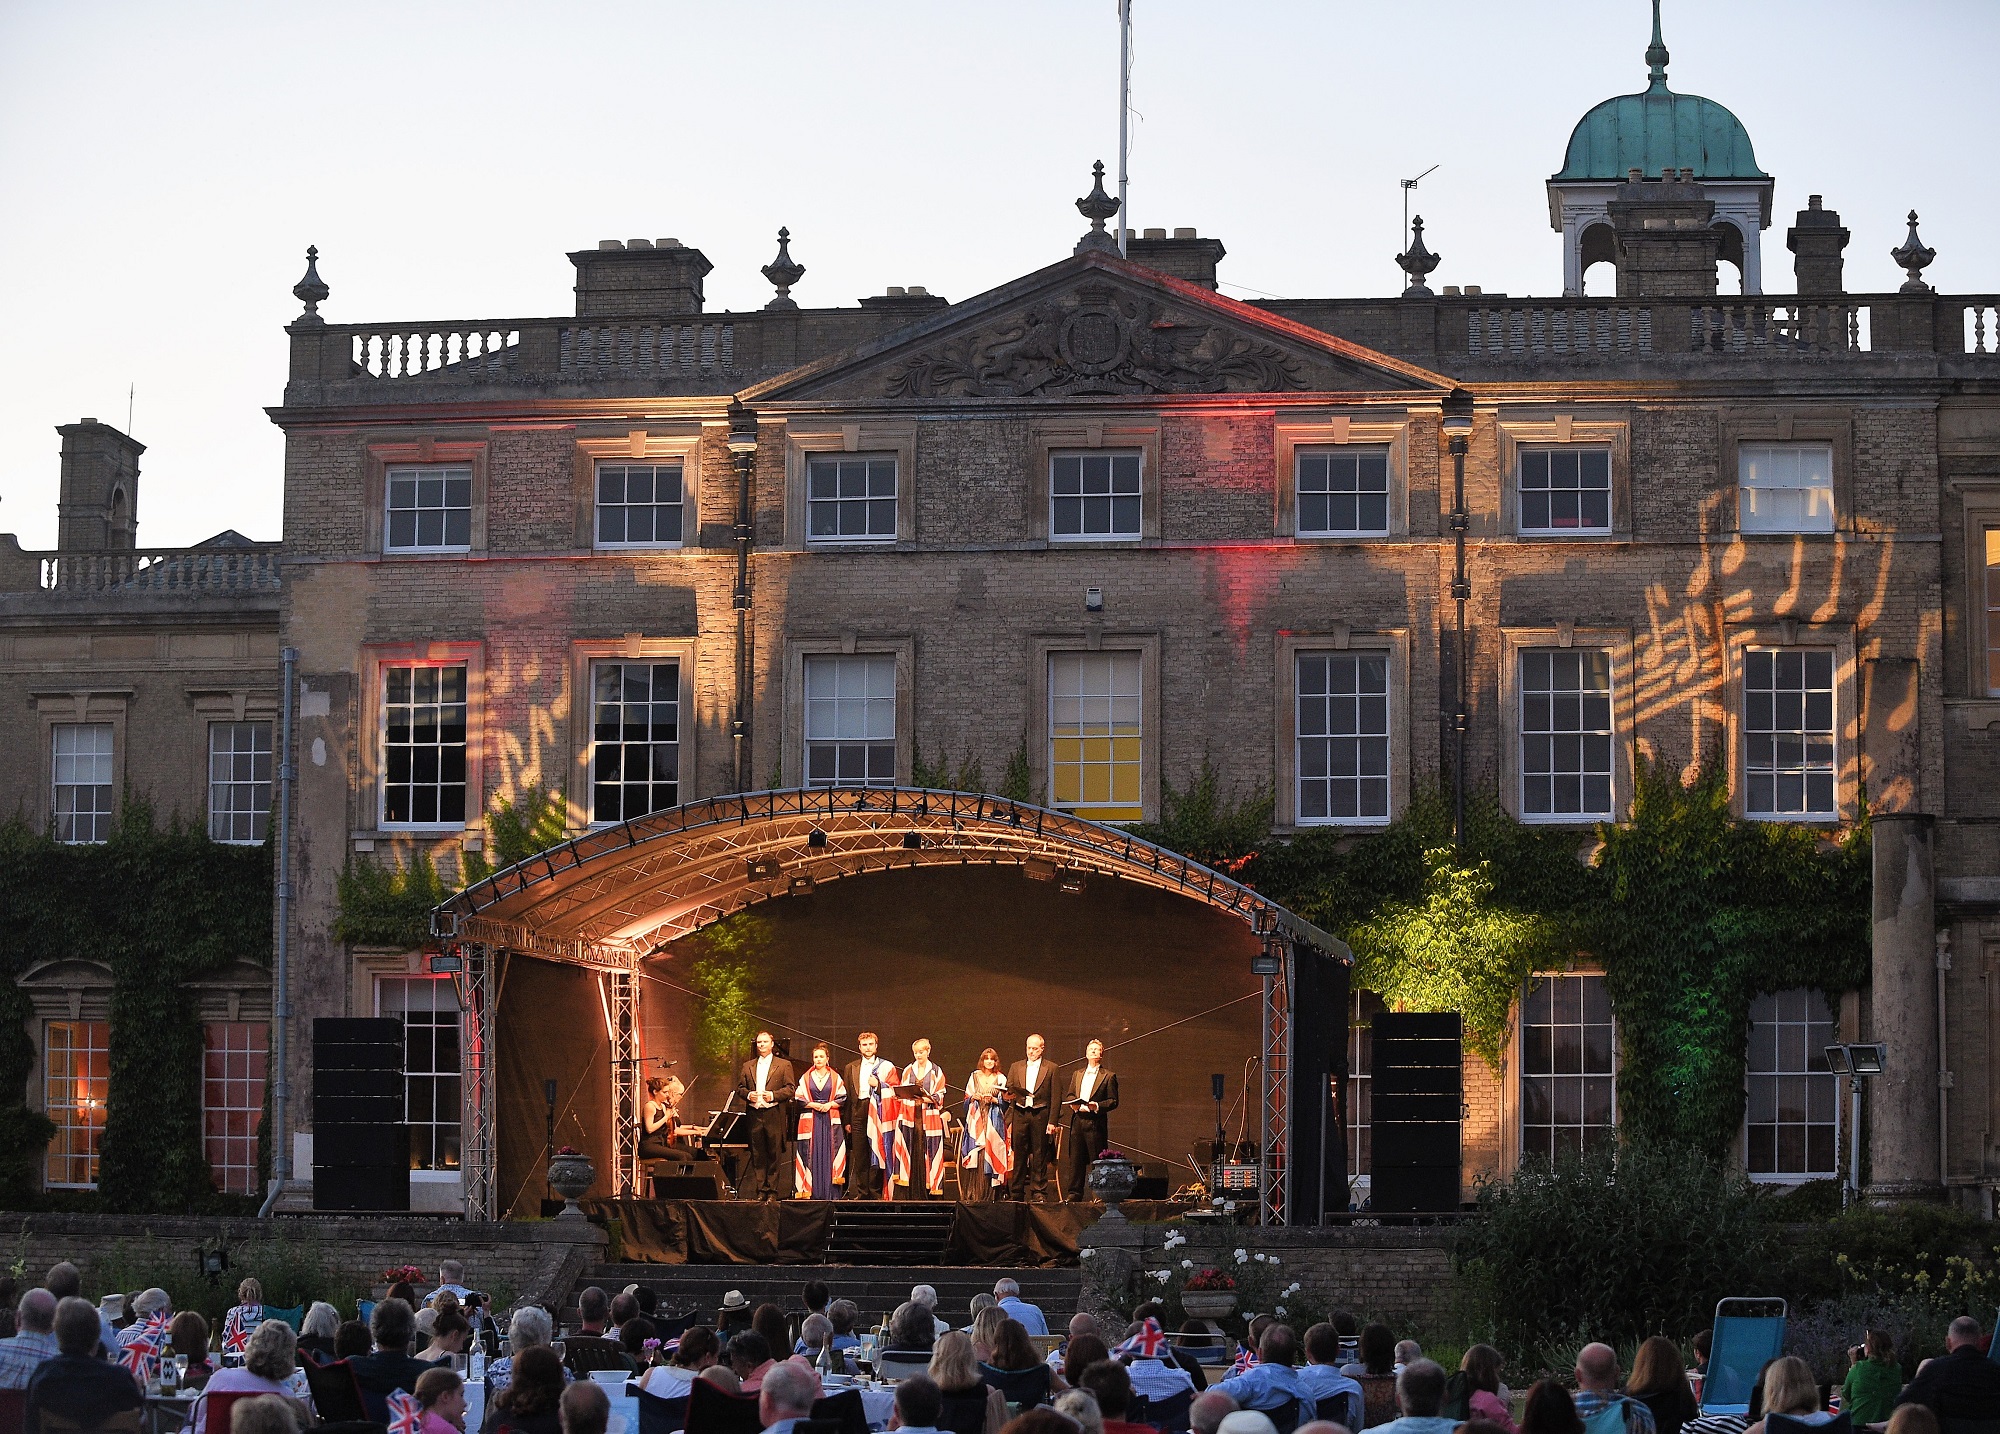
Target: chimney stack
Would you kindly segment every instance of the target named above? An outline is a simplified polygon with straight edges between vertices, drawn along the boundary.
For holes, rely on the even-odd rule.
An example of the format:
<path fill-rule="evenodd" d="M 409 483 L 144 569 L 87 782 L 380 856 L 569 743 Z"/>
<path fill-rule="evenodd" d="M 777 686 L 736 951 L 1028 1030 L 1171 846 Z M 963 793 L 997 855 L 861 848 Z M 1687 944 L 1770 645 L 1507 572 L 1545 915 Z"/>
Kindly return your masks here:
<path fill-rule="evenodd" d="M 113 427 L 87 417 L 74 424 L 57 426 L 61 444 L 57 547 L 60 552 L 131 551 L 136 545 L 136 493 L 139 457 L 145 447 Z"/>
<path fill-rule="evenodd" d="M 1821 195 L 1810 195 L 1808 208 L 1797 212 L 1795 225 L 1787 231 L 1787 246 L 1795 255 L 1795 269 L 1798 292 L 1802 295 L 1827 295 L 1843 293 L 1843 251 L 1851 237 L 1849 231 L 1841 226 L 1838 212 L 1823 208 Z"/>
<path fill-rule="evenodd" d="M 1226 251 L 1222 243 L 1215 238 L 1200 238 L 1192 226 L 1173 229 L 1171 239 L 1164 228 L 1149 228 L 1127 239 L 1127 253 L 1131 261 L 1169 275 L 1213 290 L 1218 287 L 1217 268 Z"/>
<path fill-rule="evenodd" d="M 576 269 L 576 316 L 581 319 L 614 319 L 699 314 L 703 307 L 702 279 L 714 267 L 699 250 L 683 246 L 678 239 L 601 240 L 596 249 L 573 252 L 568 256 Z"/>

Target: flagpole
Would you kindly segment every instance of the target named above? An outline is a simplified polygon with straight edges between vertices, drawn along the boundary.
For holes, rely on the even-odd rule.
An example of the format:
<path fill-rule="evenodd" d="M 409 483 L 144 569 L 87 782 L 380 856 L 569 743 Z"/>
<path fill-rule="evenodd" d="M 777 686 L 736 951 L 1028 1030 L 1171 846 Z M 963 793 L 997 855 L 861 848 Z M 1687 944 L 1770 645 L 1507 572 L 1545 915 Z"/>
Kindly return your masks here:
<path fill-rule="evenodd" d="M 1119 0 L 1121 36 L 1121 77 L 1119 99 L 1119 173 L 1118 177 L 1119 223 L 1118 247 L 1121 257 L 1127 257 L 1130 230 L 1127 200 L 1128 178 L 1128 143 L 1131 0 Z"/>

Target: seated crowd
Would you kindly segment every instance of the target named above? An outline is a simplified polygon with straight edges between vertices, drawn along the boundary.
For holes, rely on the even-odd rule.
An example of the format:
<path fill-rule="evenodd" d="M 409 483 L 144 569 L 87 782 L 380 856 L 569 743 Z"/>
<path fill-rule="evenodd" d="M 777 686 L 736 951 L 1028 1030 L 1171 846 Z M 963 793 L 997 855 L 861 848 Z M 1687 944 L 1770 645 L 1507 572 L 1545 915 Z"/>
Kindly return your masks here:
<path fill-rule="evenodd" d="M 13 1409 L 24 1434 L 138 1434 L 148 1395 L 167 1398 L 184 1434 L 292 1434 L 317 1424 L 352 1434 L 607 1434 L 613 1416 L 605 1382 L 627 1383 L 645 1418 L 629 1434 L 855 1434 L 861 1407 L 833 1399 L 832 1376 L 870 1373 L 896 1381 L 888 1428 L 911 1434 L 1528 1434 L 1842 1434 L 1864 1425 L 1897 1434 L 1983 1434 L 2000 1427 L 2000 1372 L 1974 1319 L 1952 1322 L 1945 1356 L 1925 1361 L 1907 1383 L 1889 1338 L 1873 1330 L 1852 1350 L 1846 1382 L 1827 1400 L 1803 1359 L 1781 1356 L 1757 1373 L 1746 1412 L 1702 1414 L 1697 1396 L 1709 1353 L 1706 1333 L 1694 1339 L 1692 1370 L 1673 1341 L 1658 1335 L 1640 1344 L 1628 1379 L 1609 1344 L 1584 1345 L 1568 1383 L 1544 1377 L 1518 1398 L 1504 1384 L 1501 1352 L 1479 1343 L 1450 1372 L 1384 1326 L 1340 1313 L 1305 1330 L 1259 1315 L 1240 1347 L 1213 1326 L 1192 1320 L 1169 1336 L 1164 1306 L 1145 1303 L 1109 1332 L 1091 1314 L 1075 1314 L 1059 1339 L 1010 1277 L 973 1299 L 962 1329 L 940 1315 L 936 1290 L 921 1284 L 877 1325 L 817 1279 L 804 1286 L 802 1307 L 754 1303 L 732 1289 L 710 1323 L 662 1309 L 658 1292 L 633 1284 L 614 1296 L 595 1286 L 582 1291 L 570 1328 L 541 1306 L 520 1305 L 501 1328 L 453 1261 L 423 1301 L 405 1284 L 371 1307 L 365 1325 L 318 1301 L 301 1310 L 268 1311 L 253 1279 L 214 1331 L 197 1311 L 175 1312 L 164 1289 L 83 1300 L 78 1269 L 65 1261 L 17 1299 L 12 1337 L 0 1339 L 0 1434 L 11 1434 Z"/>

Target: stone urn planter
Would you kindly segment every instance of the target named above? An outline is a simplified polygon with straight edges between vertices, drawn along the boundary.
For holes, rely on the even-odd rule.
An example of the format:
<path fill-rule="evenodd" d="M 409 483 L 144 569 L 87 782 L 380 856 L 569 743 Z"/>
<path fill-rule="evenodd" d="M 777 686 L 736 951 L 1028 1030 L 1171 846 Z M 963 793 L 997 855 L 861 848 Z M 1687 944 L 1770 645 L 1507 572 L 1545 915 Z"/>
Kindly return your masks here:
<path fill-rule="evenodd" d="M 1234 1313 L 1238 1298 L 1233 1290 L 1193 1290 L 1183 1289 L 1181 1296 L 1181 1303 L 1187 1316 L 1194 1319 L 1220 1320 Z"/>
<path fill-rule="evenodd" d="M 550 1162 L 547 1173 L 548 1184 L 567 1202 L 565 1208 L 557 1218 L 581 1220 L 586 1218 L 577 1203 L 578 1199 L 588 1193 L 595 1180 L 594 1165 L 588 1156 L 572 1151 L 564 1151 L 558 1153 Z"/>
<path fill-rule="evenodd" d="M 1116 1152 L 1106 1152 L 1090 1163 L 1086 1177 L 1086 1186 L 1106 1207 L 1101 1220 L 1108 1222 L 1123 1222 L 1125 1218 L 1119 1208 L 1120 1204 L 1130 1196 L 1136 1181 L 1136 1171 L 1129 1159 Z"/>

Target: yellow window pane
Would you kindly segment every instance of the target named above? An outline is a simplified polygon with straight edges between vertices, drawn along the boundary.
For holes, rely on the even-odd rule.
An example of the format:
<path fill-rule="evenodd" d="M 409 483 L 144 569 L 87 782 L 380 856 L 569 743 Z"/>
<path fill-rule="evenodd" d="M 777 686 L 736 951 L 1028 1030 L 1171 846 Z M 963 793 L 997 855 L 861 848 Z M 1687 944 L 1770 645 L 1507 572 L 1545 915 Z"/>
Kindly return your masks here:
<path fill-rule="evenodd" d="M 1140 793 L 1140 773 L 1136 765 L 1121 765 L 1113 769 L 1112 799 L 1122 804 L 1137 803 Z"/>
<path fill-rule="evenodd" d="M 1082 743 L 1075 738 L 1059 737 L 1051 743 L 1051 758 L 1054 765 L 1073 764 L 1083 759 Z"/>
<path fill-rule="evenodd" d="M 1080 785 L 1078 768 L 1071 766 L 1056 768 L 1052 775 L 1052 799 L 1055 805 L 1061 806 L 1073 804 L 1080 800 Z"/>

